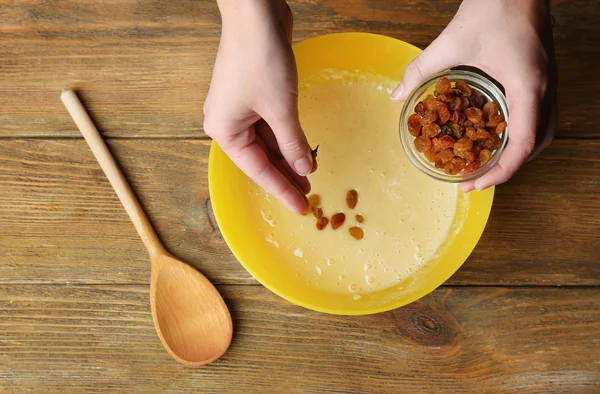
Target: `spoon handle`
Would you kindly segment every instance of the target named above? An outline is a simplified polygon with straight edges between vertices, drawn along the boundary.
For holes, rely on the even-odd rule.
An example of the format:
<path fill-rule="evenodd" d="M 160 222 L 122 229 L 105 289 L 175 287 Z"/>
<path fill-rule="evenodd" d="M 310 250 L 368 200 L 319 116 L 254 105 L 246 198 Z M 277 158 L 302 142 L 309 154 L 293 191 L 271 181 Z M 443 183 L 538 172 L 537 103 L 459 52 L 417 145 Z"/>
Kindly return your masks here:
<path fill-rule="evenodd" d="M 116 193 L 129 216 L 148 251 L 152 256 L 158 253 L 164 252 L 164 248 L 130 186 L 124 176 L 115 160 L 76 94 L 73 90 L 64 89 L 61 95 L 61 99 L 78 128 L 85 139 Z"/>

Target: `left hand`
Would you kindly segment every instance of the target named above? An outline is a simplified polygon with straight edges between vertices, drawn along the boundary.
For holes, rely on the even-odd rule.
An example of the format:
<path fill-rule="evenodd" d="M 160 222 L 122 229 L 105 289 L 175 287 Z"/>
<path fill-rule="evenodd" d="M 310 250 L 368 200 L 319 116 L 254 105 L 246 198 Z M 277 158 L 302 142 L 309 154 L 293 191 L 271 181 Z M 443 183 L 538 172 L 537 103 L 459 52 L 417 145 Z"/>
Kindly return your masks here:
<path fill-rule="evenodd" d="M 505 87 L 509 110 L 509 142 L 499 161 L 498 165 L 479 179 L 461 184 L 462 191 L 480 190 L 506 182 L 526 162 L 550 144 L 553 139 L 557 118 L 556 90 L 557 78 L 548 0 L 464 0 L 453 20 L 433 43 L 407 67 L 403 80 L 391 95 L 394 100 L 402 101 L 426 78 L 443 70 L 461 65 L 477 67 L 501 83 Z"/>
<path fill-rule="evenodd" d="M 219 0 L 218 5 L 222 15 L 223 27 L 210 88 L 204 108 L 204 129 L 243 172 L 265 190 L 294 212 L 304 214 L 309 206 L 305 194 L 310 192 L 310 184 L 306 176 L 316 169 L 316 162 L 299 120 L 297 70 L 290 42 L 293 24 L 292 13 L 284 0 Z"/>

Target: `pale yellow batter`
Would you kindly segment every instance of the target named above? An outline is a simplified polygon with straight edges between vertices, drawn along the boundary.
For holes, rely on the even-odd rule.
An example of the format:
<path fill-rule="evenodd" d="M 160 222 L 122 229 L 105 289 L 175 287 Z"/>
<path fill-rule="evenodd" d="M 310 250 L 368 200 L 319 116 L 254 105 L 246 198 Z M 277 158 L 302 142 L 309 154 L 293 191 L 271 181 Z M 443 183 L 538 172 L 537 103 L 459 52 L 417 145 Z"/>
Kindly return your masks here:
<path fill-rule="evenodd" d="M 330 225 L 323 231 L 317 231 L 315 216 L 298 216 L 289 212 L 278 202 L 253 185 L 250 195 L 253 205 L 258 207 L 256 215 L 257 229 L 275 256 L 299 278 L 314 286 L 338 293 L 353 293 L 356 299 L 360 294 L 379 290 L 399 283 L 424 264 L 434 255 L 448 234 L 457 206 L 457 187 L 431 179 L 414 168 L 407 159 L 399 142 L 398 123 L 401 105 L 390 100 L 388 94 L 395 83 L 377 78 L 330 72 L 321 76 L 325 81 L 316 78 L 310 83 L 301 84 L 300 101 L 301 122 L 311 144 L 320 146 L 318 153 L 319 170 L 310 176 L 313 192 L 320 195 L 325 216 L 330 217 L 337 212 L 346 213 L 346 221 L 340 229 L 333 230 Z M 363 240 L 354 240 L 347 229 L 358 224 L 354 217 L 358 212 L 366 219 L 361 225 L 365 234 Z M 353 211 L 345 203 L 346 191 L 356 189 L 359 195 L 359 202 Z"/>

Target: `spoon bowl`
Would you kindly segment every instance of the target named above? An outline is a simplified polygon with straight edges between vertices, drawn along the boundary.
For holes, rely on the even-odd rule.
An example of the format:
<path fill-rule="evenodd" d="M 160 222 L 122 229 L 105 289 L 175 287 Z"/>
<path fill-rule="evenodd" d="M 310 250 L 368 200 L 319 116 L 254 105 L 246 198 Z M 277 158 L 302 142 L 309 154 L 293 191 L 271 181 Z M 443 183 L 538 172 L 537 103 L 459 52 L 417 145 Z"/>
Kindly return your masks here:
<path fill-rule="evenodd" d="M 232 321 L 226 305 L 215 287 L 210 283 L 206 277 L 189 265 L 165 252 L 164 254 L 157 254 L 152 260 L 151 293 L 151 306 L 153 318 L 158 334 L 164 346 L 171 356 L 181 363 L 190 366 L 200 366 L 211 362 L 223 355 L 230 345 L 232 334 Z"/>

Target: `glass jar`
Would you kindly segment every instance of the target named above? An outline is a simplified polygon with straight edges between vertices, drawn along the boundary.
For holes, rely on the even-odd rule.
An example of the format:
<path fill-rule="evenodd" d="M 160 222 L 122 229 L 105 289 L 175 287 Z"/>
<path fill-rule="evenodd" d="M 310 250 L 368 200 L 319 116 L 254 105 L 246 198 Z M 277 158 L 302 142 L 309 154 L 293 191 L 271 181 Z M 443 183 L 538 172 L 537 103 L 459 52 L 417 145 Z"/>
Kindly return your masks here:
<path fill-rule="evenodd" d="M 508 107 L 506 98 L 499 88 L 490 80 L 483 76 L 474 72 L 459 70 L 451 70 L 431 76 L 427 79 L 408 96 L 401 113 L 399 126 L 401 143 L 407 157 L 414 166 L 427 175 L 441 181 L 457 183 L 477 179 L 486 173 L 496 165 L 508 142 L 508 131 L 510 127 L 508 119 Z M 453 85 L 459 80 L 463 80 L 474 90 L 485 97 L 487 101 L 493 101 L 499 104 L 499 109 L 505 120 L 509 124 L 503 132 L 499 135 L 502 141 L 502 146 L 494 151 L 489 161 L 484 164 L 477 170 L 470 173 L 461 172 L 456 175 L 449 175 L 427 160 L 424 155 L 417 150 L 414 143 L 415 137 L 409 133 L 407 122 L 409 116 L 414 113 L 415 105 L 429 94 L 433 94 L 435 86 L 441 77 L 447 77 Z"/>

